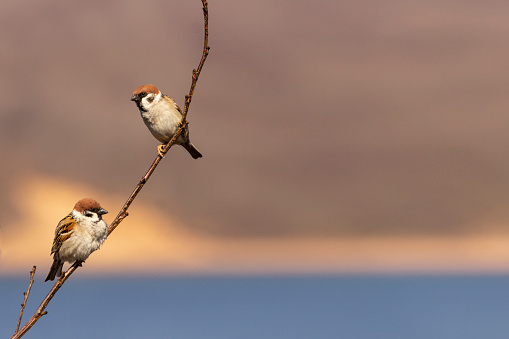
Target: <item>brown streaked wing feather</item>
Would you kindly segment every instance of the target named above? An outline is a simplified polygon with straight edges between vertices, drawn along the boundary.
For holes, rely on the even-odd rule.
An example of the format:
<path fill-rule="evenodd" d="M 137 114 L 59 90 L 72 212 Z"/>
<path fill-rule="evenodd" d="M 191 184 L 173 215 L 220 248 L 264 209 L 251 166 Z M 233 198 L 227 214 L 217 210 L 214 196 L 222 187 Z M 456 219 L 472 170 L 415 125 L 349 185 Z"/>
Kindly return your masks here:
<path fill-rule="evenodd" d="M 175 101 L 175 106 L 180 113 L 182 114 L 182 110 L 181 109 Z"/>
<path fill-rule="evenodd" d="M 55 236 L 51 252 L 51 254 L 57 252 L 60 248 L 63 242 L 69 238 L 73 233 L 76 222 L 72 217 L 72 213 L 69 213 L 66 217 L 61 220 L 58 224 L 55 231 Z"/>
<path fill-rule="evenodd" d="M 171 102 L 173 102 L 177 110 L 182 114 L 182 111 L 178 104 L 171 98 L 168 96 L 164 94 L 163 93 L 163 97 L 167 99 Z"/>

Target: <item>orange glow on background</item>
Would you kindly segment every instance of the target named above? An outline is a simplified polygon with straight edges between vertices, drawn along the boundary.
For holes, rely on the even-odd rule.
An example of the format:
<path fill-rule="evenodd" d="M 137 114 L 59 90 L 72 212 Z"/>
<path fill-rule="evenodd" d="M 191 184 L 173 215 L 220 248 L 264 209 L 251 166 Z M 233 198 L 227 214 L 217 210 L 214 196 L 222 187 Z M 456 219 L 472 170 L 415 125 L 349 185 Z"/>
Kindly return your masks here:
<path fill-rule="evenodd" d="M 222 238 L 189 231 L 183 222 L 173 219 L 170 212 L 162 211 L 147 205 L 139 199 L 131 206 L 130 214 L 111 235 L 100 250 L 94 253 L 88 260 L 80 274 L 143 274 L 156 275 L 179 274 L 286 274 L 382 273 L 500 272 L 509 270 L 509 237 L 496 235 L 453 237 L 399 237 L 302 238 L 294 237 L 287 238 L 269 237 L 250 239 Z M 2 274 L 24 274 L 35 264 L 40 272 L 48 270 L 51 263 L 50 250 L 55 224 L 72 208 L 73 202 L 79 200 L 83 195 L 97 198 L 110 212 L 105 219 L 110 222 L 123 203 L 123 198 L 75 183 L 62 181 L 46 176 L 31 174 L 30 179 L 19 182 L 16 203 L 25 207 L 27 211 L 18 222 L 7 227 L 8 231 L 2 233 L 2 248 L 0 263 Z"/>

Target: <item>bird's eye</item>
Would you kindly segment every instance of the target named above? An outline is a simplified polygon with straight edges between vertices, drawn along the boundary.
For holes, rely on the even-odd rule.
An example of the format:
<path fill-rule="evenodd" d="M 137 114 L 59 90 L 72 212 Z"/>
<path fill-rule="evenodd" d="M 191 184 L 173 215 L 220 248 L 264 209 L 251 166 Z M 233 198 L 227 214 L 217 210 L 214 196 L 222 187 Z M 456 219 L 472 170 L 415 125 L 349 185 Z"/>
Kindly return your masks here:
<path fill-rule="evenodd" d="M 146 92 L 142 92 L 141 94 L 140 92 L 140 96 L 144 97 L 145 96 L 148 94 Z"/>
<path fill-rule="evenodd" d="M 84 213 L 86 217 L 93 217 L 93 213 L 88 211 L 84 211 L 86 212 Z"/>

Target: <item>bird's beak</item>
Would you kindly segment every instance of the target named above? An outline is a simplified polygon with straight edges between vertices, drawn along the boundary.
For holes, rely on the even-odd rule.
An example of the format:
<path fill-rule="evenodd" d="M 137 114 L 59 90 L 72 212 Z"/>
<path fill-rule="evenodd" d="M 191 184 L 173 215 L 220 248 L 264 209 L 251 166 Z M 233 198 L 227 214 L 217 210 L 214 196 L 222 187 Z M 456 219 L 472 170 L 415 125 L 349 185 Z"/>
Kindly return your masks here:
<path fill-rule="evenodd" d="M 137 101 L 138 100 L 138 96 L 137 95 L 133 95 L 131 98 L 131 101 Z"/>
<path fill-rule="evenodd" d="M 103 215 L 109 213 L 108 211 L 103 208 L 102 208 L 96 213 L 99 215 Z"/>

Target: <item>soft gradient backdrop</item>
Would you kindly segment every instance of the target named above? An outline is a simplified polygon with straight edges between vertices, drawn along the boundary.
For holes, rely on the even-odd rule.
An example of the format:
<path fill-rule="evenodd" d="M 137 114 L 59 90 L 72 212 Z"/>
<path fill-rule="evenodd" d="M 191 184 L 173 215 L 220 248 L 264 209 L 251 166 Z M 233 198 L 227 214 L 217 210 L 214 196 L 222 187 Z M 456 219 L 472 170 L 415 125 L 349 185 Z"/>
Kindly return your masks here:
<path fill-rule="evenodd" d="M 173 148 L 129 210 L 130 214 L 99 252 L 93 254 L 80 274 L 114 271 L 133 274 L 208 273 L 292 273 L 362 271 L 509 272 L 509 84 L 508 1 L 286 1 L 263 0 L 257 1 L 210 1 L 210 54 L 199 81 L 189 115 L 191 138 L 205 157 L 195 161 L 180 147 Z M 154 158 L 158 142 L 149 134 L 129 96 L 141 84 L 152 83 L 182 104 L 189 87 L 192 69 L 199 63 L 203 37 L 200 1 L 3 1 L 0 5 L 0 141 L 2 164 L 0 168 L 0 274 L 25 274 L 36 264 L 42 277 L 52 261 L 49 255 L 55 225 L 81 197 L 95 197 L 110 211 L 105 220 L 111 221 Z"/>

